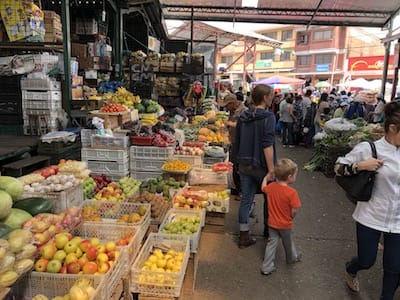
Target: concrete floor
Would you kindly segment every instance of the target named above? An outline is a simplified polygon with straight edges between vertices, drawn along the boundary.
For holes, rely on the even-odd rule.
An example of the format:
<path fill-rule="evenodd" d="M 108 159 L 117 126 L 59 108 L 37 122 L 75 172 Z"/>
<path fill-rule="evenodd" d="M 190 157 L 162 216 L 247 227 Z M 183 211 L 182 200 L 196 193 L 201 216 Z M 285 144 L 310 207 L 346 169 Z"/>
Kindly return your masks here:
<path fill-rule="evenodd" d="M 294 186 L 298 191 L 303 205 L 296 218 L 294 233 L 297 249 L 303 253 L 303 261 L 294 265 L 286 265 L 282 246 L 278 248 L 276 263 L 278 271 L 269 276 L 260 275 L 260 265 L 262 261 L 266 242 L 262 236 L 263 228 L 262 221 L 254 224 L 252 232 L 257 236 L 257 244 L 246 249 L 238 249 L 237 244 L 238 225 L 237 216 L 239 201 L 231 200 L 230 212 L 225 216 L 225 233 L 216 233 L 202 232 L 201 245 L 199 253 L 199 264 L 195 290 L 193 295 L 182 297 L 186 300 L 226 300 L 259 300 L 263 299 L 280 300 L 345 300 L 349 299 L 366 300 L 379 300 L 382 275 L 382 252 L 378 254 L 377 262 L 373 268 L 359 273 L 361 291 L 358 295 L 350 292 L 345 285 L 343 279 L 345 262 L 356 253 L 355 226 L 351 216 L 354 205 L 348 201 L 333 179 L 325 177 L 321 172 L 307 172 L 301 169 L 311 156 L 312 150 L 301 147 L 291 149 L 278 147 L 278 156 L 292 158 L 300 167 L 297 181 Z M 262 197 L 257 195 L 257 210 L 261 220 L 262 208 Z M 400 292 L 398 292 L 395 299 L 400 299 Z"/>

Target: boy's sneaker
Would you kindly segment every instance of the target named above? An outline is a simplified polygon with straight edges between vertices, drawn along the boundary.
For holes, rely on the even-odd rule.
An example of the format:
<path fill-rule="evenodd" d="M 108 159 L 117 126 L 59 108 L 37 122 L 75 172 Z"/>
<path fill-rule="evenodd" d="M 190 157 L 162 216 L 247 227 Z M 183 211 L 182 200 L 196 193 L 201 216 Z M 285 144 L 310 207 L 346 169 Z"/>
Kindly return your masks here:
<path fill-rule="evenodd" d="M 345 281 L 349 289 L 353 292 L 358 293 L 359 291 L 359 282 L 356 276 L 351 274 L 346 271 L 345 274 Z"/>
<path fill-rule="evenodd" d="M 294 264 L 298 262 L 301 262 L 302 258 L 302 254 L 300 251 L 297 256 L 294 260 L 288 262 L 288 264 Z"/>
<path fill-rule="evenodd" d="M 266 276 L 270 275 L 277 270 L 275 269 L 277 268 L 273 268 L 271 271 L 267 272 L 265 272 L 261 271 L 261 274 Z"/>

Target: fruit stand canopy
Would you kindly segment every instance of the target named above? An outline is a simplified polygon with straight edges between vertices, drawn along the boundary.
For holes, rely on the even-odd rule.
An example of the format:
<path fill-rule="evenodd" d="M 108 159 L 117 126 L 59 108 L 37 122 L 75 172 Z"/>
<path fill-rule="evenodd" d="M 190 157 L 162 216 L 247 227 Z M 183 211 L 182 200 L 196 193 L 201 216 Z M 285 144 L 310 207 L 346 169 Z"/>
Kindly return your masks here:
<path fill-rule="evenodd" d="M 160 0 L 163 15 L 165 19 L 186 20 L 191 20 L 193 14 L 193 20 L 198 21 L 228 21 L 262 23 L 297 24 L 312 25 L 349 26 L 379 27 L 383 27 L 389 22 L 390 18 L 396 15 L 400 8 L 400 2 L 397 0 L 387 0 L 383 1 L 369 0 L 295 0 L 259 0 L 257 8 L 247 7 L 242 7 L 244 0 L 195 1 L 189 0 Z"/>

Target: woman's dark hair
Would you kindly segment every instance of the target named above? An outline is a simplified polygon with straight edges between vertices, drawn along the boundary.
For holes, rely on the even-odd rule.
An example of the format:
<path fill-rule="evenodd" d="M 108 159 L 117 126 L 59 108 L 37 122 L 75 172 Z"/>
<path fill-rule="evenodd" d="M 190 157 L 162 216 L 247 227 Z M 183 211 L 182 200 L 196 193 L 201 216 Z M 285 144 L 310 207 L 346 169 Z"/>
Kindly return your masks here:
<path fill-rule="evenodd" d="M 260 105 L 264 100 L 264 96 L 268 96 L 272 97 L 273 95 L 273 90 L 270 86 L 263 84 L 259 84 L 252 90 L 251 97 L 252 101 L 254 105 Z"/>
<path fill-rule="evenodd" d="M 323 101 L 328 101 L 328 96 L 330 96 L 326 93 L 322 93 L 321 95 L 318 103 L 321 103 Z"/>
<path fill-rule="evenodd" d="M 384 126 L 385 132 L 388 132 L 390 124 L 394 124 L 399 132 L 400 128 L 400 102 L 398 101 L 393 101 L 386 104 L 385 103 L 384 112 Z"/>
<path fill-rule="evenodd" d="M 292 104 L 293 102 L 293 98 L 291 97 L 289 97 L 285 99 L 288 104 Z"/>

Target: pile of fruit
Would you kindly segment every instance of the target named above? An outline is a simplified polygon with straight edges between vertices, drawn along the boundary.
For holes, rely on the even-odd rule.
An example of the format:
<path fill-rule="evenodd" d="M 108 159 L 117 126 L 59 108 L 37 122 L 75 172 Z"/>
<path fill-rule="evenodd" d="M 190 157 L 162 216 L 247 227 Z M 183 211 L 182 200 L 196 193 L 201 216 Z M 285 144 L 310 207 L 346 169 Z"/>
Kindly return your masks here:
<path fill-rule="evenodd" d="M 137 109 L 140 114 L 149 113 L 156 113 L 163 109 L 161 105 L 159 105 L 157 101 L 155 101 L 148 99 L 142 99 L 141 103 L 138 103 L 134 105 L 135 109 Z"/>
<path fill-rule="evenodd" d="M 140 122 L 142 126 L 153 126 L 158 123 L 157 114 L 155 113 L 144 113 L 140 115 L 141 120 Z"/>
<path fill-rule="evenodd" d="M 184 256 L 184 252 L 182 252 L 171 250 L 164 252 L 161 249 L 155 248 L 141 267 L 141 270 L 146 271 L 153 271 L 166 274 L 159 274 L 155 275 L 150 273 L 141 273 L 138 277 L 138 282 L 142 284 L 152 283 L 157 284 L 168 284 L 172 285 L 176 284 L 174 276 L 168 276 L 168 273 L 177 273 L 181 270 Z"/>
<path fill-rule="evenodd" d="M 126 199 L 121 188 L 119 187 L 117 183 L 113 182 L 112 182 L 95 194 L 94 198 L 95 200 L 104 201 L 109 201 L 124 202 Z"/>
<path fill-rule="evenodd" d="M 33 234 L 33 243 L 39 246 L 46 243 L 58 233 L 65 230 L 69 230 L 73 228 L 81 222 L 80 207 L 72 207 L 68 208 L 59 214 L 41 213 L 27 220 L 22 224 L 22 228 L 31 231 Z"/>
<path fill-rule="evenodd" d="M 159 130 L 154 136 L 153 145 L 159 147 L 167 147 L 171 145 L 175 144 L 175 136 L 163 130 Z"/>
<path fill-rule="evenodd" d="M 125 198 L 130 198 L 136 194 L 139 190 L 139 188 L 141 184 L 141 182 L 131 177 L 122 177 L 118 182 L 118 184 L 122 191 Z"/>
<path fill-rule="evenodd" d="M 124 105 L 127 107 L 133 107 L 137 104 L 141 102 L 141 100 L 140 96 L 134 96 L 131 92 L 127 90 L 123 87 L 119 87 L 115 93 L 106 93 L 104 96 L 105 100 L 112 103 Z"/>
<path fill-rule="evenodd" d="M 97 185 L 95 181 L 92 177 L 87 177 L 83 182 L 83 187 L 84 199 L 92 199 L 93 195 L 94 197 L 96 187 Z"/>
<path fill-rule="evenodd" d="M 140 192 L 149 191 L 147 192 L 153 193 L 157 193 L 161 194 L 168 199 L 170 199 L 170 191 L 172 190 L 176 190 L 185 186 L 187 182 L 183 181 L 177 181 L 172 177 L 171 177 L 167 180 L 163 180 L 162 176 L 159 176 L 154 179 L 149 179 L 145 181 L 144 180 L 140 186 Z"/>
<path fill-rule="evenodd" d="M 57 175 L 52 175 L 43 180 L 42 181 L 24 185 L 24 192 L 29 193 L 41 193 L 58 192 L 63 191 L 80 184 L 80 181 L 73 175 L 55 174 Z"/>
<path fill-rule="evenodd" d="M 117 243 L 114 241 L 109 241 L 102 243 L 99 238 L 84 239 L 78 236 L 73 237 L 69 232 L 62 232 L 55 235 L 55 238 L 40 248 L 40 257 L 35 263 L 34 267 L 36 272 L 41 272 L 69 274 L 105 274 L 117 259 L 120 253 L 117 249 Z"/>
<path fill-rule="evenodd" d="M 42 177 L 47 178 L 53 175 L 55 175 L 59 173 L 59 167 L 56 165 L 52 165 L 40 170 L 35 171 L 34 174 L 29 174 L 21 178 L 23 181 L 25 177 L 28 181 L 30 180 L 35 180 L 33 181 L 34 183 L 36 178 L 37 181 L 39 177 L 37 176 L 35 177 L 35 174 L 41 175 Z"/>
<path fill-rule="evenodd" d="M 151 205 L 151 218 L 153 219 L 157 219 L 164 213 L 166 208 L 168 204 L 165 198 L 165 197 L 151 193 L 150 193 L 146 191 L 139 195 L 135 196 L 129 200 L 130 202 L 135 203 L 150 203 Z"/>
<path fill-rule="evenodd" d="M 213 125 L 208 125 L 207 127 L 203 127 L 199 129 L 197 137 L 197 140 L 201 142 L 208 142 L 225 143 L 229 143 L 229 139 L 228 134 L 224 131 L 219 129 L 222 127 L 218 127 Z"/>
<path fill-rule="evenodd" d="M 119 204 L 121 203 L 116 203 L 100 202 L 94 201 L 87 204 L 82 207 L 82 220 L 87 221 L 103 221 L 103 218 L 116 219 L 118 223 L 131 223 L 136 224 L 141 222 L 143 217 L 145 216 L 149 206 L 143 204 L 139 206 L 129 203 Z"/>
<path fill-rule="evenodd" d="M 195 233 L 199 230 L 200 226 L 200 218 L 199 216 L 191 217 L 183 215 L 179 216 L 173 216 L 173 214 L 171 220 L 166 222 L 161 231 L 162 233 L 171 234 L 176 234 L 191 235 Z"/>
<path fill-rule="evenodd" d="M 175 149 L 175 154 L 180 155 L 184 155 L 199 156 L 204 155 L 204 150 L 200 149 L 202 148 L 196 147 L 183 146 Z"/>
<path fill-rule="evenodd" d="M 38 249 L 32 243 L 32 234 L 30 231 L 22 229 L 16 229 L 8 234 L 8 239 L 0 239 L 0 287 L 7 287 L 13 285 L 19 277 L 28 271 L 31 270 L 34 265 L 34 258 Z"/>
<path fill-rule="evenodd" d="M 87 167 L 87 163 L 85 162 L 73 160 L 69 160 L 61 159 L 58 165 L 59 171 L 59 173 L 67 175 L 72 175 L 79 180 L 83 181 L 83 180 L 89 176 L 90 172 Z"/>
<path fill-rule="evenodd" d="M 91 299 L 92 296 L 94 296 L 96 291 L 93 285 L 93 283 L 89 278 L 83 277 L 78 279 L 77 279 L 73 285 L 69 290 L 68 294 L 66 294 L 63 296 L 57 296 L 53 298 L 50 299 L 52 300 L 87 300 Z M 42 294 L 38 294 L 33 297 L 32 300 L 50 300 L 48 297 Z"/>
<path fill-rule="evenodd" d="M 190 194 L 187 193 L 183 194 L 176 194 L 173 200 L 173 207 L 192 208 L 197 209 L 202 208 L 206 208 L 208 205 L 207 196 L 207 192 L 200 191 L 196 192 L 190 192 Z"/>
<path fill-rule="evenodd" d="M 120 104 L 116 104 L 112 103 L 113 104 L 108 104 L 100 109 L 100 112 L 111 113 L 121 112 L 125 112 L 127 111 L 126 107 Z"/>
<path fill-rule="evenodd" d="M 96 184 L 96 186 L 94 190 L 95 193 L 99 192 L 99 191 L 105 187 L 107 187 L 108 184 L 112 182 L 112 180 L 109 176 L 105 174 L 100 174 L 102 175 L 91 175 Z"/>
<path fill-rule="evenodd" d="M 163 164 L 162 169 L 164 171 L 171 172 L 187 172 L 191 169 L 191 165 L 189 163 L 181 161 L 182 160 L 170 160 L 172 161 L 167 161 L 167 162 Z"/>

